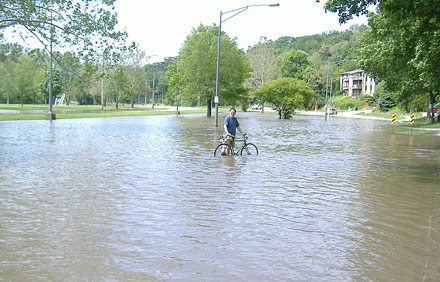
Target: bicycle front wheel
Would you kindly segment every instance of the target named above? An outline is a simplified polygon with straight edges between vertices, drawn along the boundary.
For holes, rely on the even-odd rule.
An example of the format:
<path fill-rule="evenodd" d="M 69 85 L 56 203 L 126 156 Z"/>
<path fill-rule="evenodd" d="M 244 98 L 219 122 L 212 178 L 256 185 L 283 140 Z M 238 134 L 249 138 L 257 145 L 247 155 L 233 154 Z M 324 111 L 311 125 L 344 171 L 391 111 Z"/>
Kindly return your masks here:
<path fill-rule="evenodd" d="M 258 150 L 257 148 L 254 144 L 250 143 L 249 143 L 245 145 L 245 147 L 240 151 L 241 155 L 250 156 L 257 156 L 258 154 Z"/>
<path fill-rule="evenodd" d="M 216 157 L 225 156 L 231 156 L 233 152 L 231 146 L 230 146 L 226 144 L 221 144 L 217 146 L 214 152 L 214 156 Z"/>

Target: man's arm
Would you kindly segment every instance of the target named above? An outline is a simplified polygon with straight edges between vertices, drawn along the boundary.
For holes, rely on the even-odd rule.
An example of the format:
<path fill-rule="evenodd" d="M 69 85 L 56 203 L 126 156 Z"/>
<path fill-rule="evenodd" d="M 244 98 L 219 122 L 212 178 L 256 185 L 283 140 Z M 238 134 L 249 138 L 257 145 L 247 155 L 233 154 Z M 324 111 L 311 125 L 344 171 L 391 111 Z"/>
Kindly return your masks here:
<path fill-rule="evenodd" d="M 243 133 L 239 125 L 237 128 L 239 131 L 242 136 L 243 134 Z"/>
<path fill-rule="evenodd" d="M 228 131 L 227 126 L 228 125 L 224 124 L 224 130 L 226 133 L 226 135 L 230 134 Z"/>

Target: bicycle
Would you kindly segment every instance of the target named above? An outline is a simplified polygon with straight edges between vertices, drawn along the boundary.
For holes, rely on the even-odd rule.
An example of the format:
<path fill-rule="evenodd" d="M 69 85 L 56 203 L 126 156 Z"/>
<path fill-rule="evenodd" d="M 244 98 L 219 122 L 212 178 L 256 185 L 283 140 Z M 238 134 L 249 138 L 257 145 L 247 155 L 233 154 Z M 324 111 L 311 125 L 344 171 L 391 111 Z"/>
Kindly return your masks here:
<path fill-rule="evenodd" d="M 232 156 L 235 155 L 243 155 L 254 156 L 258 155 L 258 150 L 257 146 L 252 143 L 247 143 L 248 136 L 247 134 L 243 134 L 243 138 L 241 139 L 235 139 L 235 142 L 242 142 L 236 151 L 234 150 L 234 146 L 231 146 L 227 144 L 224 138 L 220 137 L 221 143 L 216 148 L 214 152 L 214 156 L 218 157 L 224 155 Z"/>

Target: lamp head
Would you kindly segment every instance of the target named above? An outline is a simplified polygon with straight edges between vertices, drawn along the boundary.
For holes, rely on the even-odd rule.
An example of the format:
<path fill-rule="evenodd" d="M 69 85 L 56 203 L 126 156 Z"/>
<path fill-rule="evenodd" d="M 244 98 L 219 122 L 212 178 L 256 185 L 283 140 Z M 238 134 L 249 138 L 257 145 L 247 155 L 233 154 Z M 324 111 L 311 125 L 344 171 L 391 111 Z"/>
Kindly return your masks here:
<path fill-rule="evenodd" d="M 273 7 L 278 7 L 279 5 L 279 3 L 275 3 L 277 4 L 269 4 L 266 6 Z"/>

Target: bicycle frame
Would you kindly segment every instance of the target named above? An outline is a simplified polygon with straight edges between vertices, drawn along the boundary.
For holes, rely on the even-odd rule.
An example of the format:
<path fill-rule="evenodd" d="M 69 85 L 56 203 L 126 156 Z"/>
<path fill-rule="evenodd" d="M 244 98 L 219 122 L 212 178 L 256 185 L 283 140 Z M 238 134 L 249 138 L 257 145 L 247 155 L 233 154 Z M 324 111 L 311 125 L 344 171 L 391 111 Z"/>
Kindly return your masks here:
<path fill-rule="evenodd" d="M 223 148 L 223 146 L 228 147 L 230 151 L 227 154 L 232 156 L 237 155 L 243 155 L 244 151 L 246 152 L 246 155 L 258 155 L 258 149 L 254 144 L 246 142 L 248 138 L 247 134 L 244 134 L 242 139 L 235 139 L 236 142 L 240 142 L 241 143 L 238 147 L 238 149 L 234 146 L 229 145 L 228 143 L 223 140 L 222 141 L 216 148 L 214 152 L 215 157 L 217 153 L 217 152 L 221 152 L 218 150 L 221 149 L 222 154 L 226 148 Z"/>
<path fill-rule="evenodd" d="M 248 138 L 245 134 L 242 139 L 237 139 L 233 140 L 236 142 L 241 142 L 241 143 L 237 150 L 235 150 L 235 146 L 231 146 L 232 150 L 232 155 L 238 155 L 243 149 L 247 144 L 247 138 Z"/>

